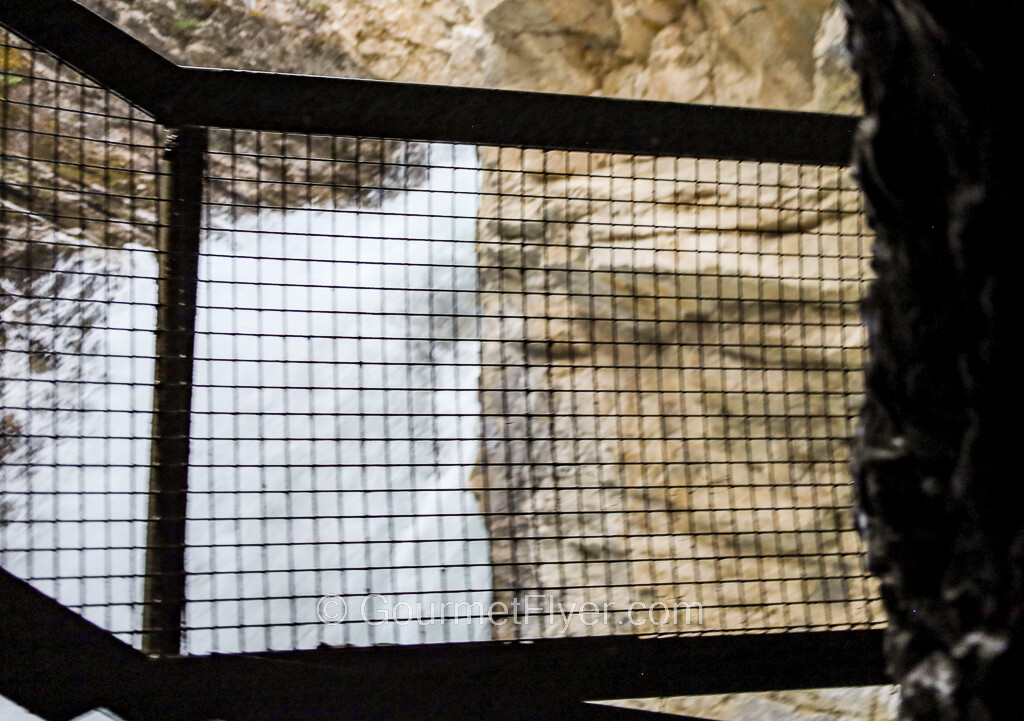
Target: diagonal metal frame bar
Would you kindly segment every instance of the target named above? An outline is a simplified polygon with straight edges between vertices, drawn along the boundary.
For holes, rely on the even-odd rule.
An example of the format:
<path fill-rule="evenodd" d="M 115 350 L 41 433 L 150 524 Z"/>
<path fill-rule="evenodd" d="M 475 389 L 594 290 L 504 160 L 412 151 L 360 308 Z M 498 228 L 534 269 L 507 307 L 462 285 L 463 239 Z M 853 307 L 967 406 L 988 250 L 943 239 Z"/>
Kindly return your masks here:
<path fill-rule="evenodd" d="M 124 698 L 126 690 L 144 686 L 148 672 L 147 659 L 142 653 L 53 600 L 0 567 L 0 694 L 49 721 L 68 721 L 100 705 L 122 714 L 130 713 Z"/>
<path fill-rule="evenodd" d="M 882 631 L 862 631 L 653 638 L 631 636 L 547 639 L 526 643 L 443 644 L 181 657 L 149 658 L 0 568 L 0 649 L 0 693 L 51 721 L 66 721 L 101 704 L 134 721 L 201 721 L 215 717 L 251 721 L 306 721 L 310 719 L 386 719 L 414 721 L 443 714 L 445 718 L 508 721 L 579 719 L 657 719 L 662 715 L 583 703 L 589 700 L 760 691 L 887 683 L 882 664 Z"/>

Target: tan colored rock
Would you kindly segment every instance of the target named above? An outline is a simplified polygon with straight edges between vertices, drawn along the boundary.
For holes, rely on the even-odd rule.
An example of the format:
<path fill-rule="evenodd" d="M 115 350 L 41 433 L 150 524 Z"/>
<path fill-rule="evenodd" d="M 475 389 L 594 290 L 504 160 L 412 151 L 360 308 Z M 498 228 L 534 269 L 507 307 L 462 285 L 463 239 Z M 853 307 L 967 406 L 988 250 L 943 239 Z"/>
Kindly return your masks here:
<path fill-rule="evenodd" d="M 320 21 L 328 5 L 308 0 L 296 3 L 261 5 L 261 9 L 250 8 L 244 0 L 83 0 L 83 4 L 109 19 L 156 50 L 180 63 L 199 66 L 270 70 L 281 72 L 364 77 L 369 73 L 347 50 L 339 37 Z"/>
<path fill-rule="evenodd" d="M 648 22 L 657 27 L 663 27 L 677 20 L 683 7 L 687 6 L 687 2 L 673 2 L 669 0 L 649 0 L 637 3 L 637 9 L 640 15 Z"/>
<path fill-rule="evenodd" d="M 325 18 L 325 26 L 334 29 L 344 40 L 344 47 L 375 76 L 382 79 L 445 84 L 478 85 L 482 77 L 475 55 L 480 42 L 479 31 L 472 28 L 470 12 L 465 3 L 458 0 L 426 0 L 417 4 L 398 0 L 347 0 L 329 3 L 330 10 Z"/>
<path fill-rule="evenodd" d="M 425 0 L 415 3 L 398 0 L 140 0 L 86 0 L 93 6 L 161 51 L 190 64 L 371 77 L 394 80 L 778 108 L 850 110 L 850 75 L 843 69 L 841 16 L 836 9 L 821 23 L 833 0 L 646 0 Z"/>
<path fill-rule="evenodd" d="M 820 26 L 815 42 L 814 107 L 820 111 L 838 113 L 859 114 L 862 110 L 858 80 L 850 65 L 849 54 L 845 44 L 846 36 L 846 24 L 838 3 L 827 13 Z"/>
<path fill-rule="evenodd" d="M 492 44 L 487 55 L 485 82 L 489 86 L 585 94 L 598 88 L 598 79 L 614 59 L 621 35 L 615 16 L 612 0 L 503 0 L 495 3 L 488 3 L 482 21 Z"/>
<path fill-rule="evenodd" d="M 711 632 L 861 624 L 877 619 L 878 605 L 858 602 L 874 593 L 859 567 L 860 546 L 845 509 L 850 503 L 845 454 L 863 359 L 858 301 L 868 266 L 858 229 L 859 196 L 841 172 L 742 163 L 589 157 L 581 153 L 491 153 L 487 163 L 504 170 L 487 176 L 479 232 L 484 335 L 482 393 L 486 443 L 477 479 L 485 512 L 490 513 L 496 598 L 507 603 L 538 593 L 565 604 L 612 603 L 621 612 L 602 625 L 576 628 L 579 633 L 622 632 L 622 612 L 630 602 L 702 603 L 705 625 L 696 629 L 678 625 L 646 630 Z M 501 626 L 498 637 L 562 634 L 541 618 L 535 626 Z M 813 182 L 831 190 L 807 191 Z"/>
<path fill-rule="evenodd" d="M 894 686 L 850 689 L 830 689 L 670 698 L 635 700 L 611 704 L 634 708 L 640 708 L 664 713 L 690 715 L 700 717 L 765 721 L 888 721 L 896 718 L 898 697 Z"/>
<path fill-rule="evenodd" d="M 861 380 L 863 334 L 857 304 L 868 270 L 856 190 L 841 172 L 703 161 L 635 159 L 507 151 L 489 153 L 479 234 L 484 317 L 482 393 L 485 443 L 476 479 L 490 523 L 496 601 L 550 604 L 610 603 L 620 611 L 589 626 L 577 616 L 567 624 L 536 617 L 526 624 L 496 628 L 497 638 L 636 632 L 709 632 L 858 625 L 882 619 L 874 583 L 861 571 L 861 546 L 850 522 L 845 450 Z M 818 21 L 831 3 L 749 4 L 616 4 L 622 62 L 600 79 L 602 94 L 805 109 L 843 92 L 843 66 L 822 55 L 836 52 L 836 9 L 821 32 Z M 631 705 L 670 712 L 740 719 L 791 718 L 879 721 L 893 716 L 891 687 L 653 700 Z M 682 615 L 666 626 L 634 628 L 620 612 L 630 602 L 677 604 L 702 603 L 703 625 L 696 627 Z"/>

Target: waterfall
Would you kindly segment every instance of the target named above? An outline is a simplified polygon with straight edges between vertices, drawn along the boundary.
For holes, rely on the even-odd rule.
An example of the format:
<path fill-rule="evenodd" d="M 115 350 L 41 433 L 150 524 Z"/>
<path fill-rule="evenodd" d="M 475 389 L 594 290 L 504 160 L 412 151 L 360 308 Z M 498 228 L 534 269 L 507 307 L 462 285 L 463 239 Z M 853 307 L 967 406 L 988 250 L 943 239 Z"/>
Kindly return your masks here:
<path fill-rule="evenodd" d="M 423 608 L 449 603 L 488 604 L 491 584 L 486 531 L 467 478 L 477 455 L 479 350 L 474 239 L 479 172 L 474 148 L 431 145 L 431 169 L 422 185 L 385 198 L 371 208 L 263 210 L 238 217 L 213 209 L 200 260 L 186 564 L 185 646 L 188 653 L 310 648 L 322 643 L 360 645 L 485 639 L 489 630 L 479 622 L 378 623 L 380 606 Z M 87 352 L 41 372 L 14 354 L 3 362 L 5 405 L 27 409 L 16 416 L 28 441 L 16 453 L 25 472 L 5 479 L 17 521 L 0 530 L 2 564 L 91 620 L 136 643 L 140 625 L 157 272 L 155 255 L 143 247 L 78 252 L 67 264 L 106 277 L 77 305 L 103 308 L 102 319 L 85 330 Z M 348 606 L 347 624 L 327 625 L 318 616 L 318 600 L 327 594 Z M 71 343 L 27 319 L 8 348 L 37 336 L 58 347 Z M 31 314 L 14 303 L 10 316 Z M 369 624 L 358 617 L 374 609 Z"/>

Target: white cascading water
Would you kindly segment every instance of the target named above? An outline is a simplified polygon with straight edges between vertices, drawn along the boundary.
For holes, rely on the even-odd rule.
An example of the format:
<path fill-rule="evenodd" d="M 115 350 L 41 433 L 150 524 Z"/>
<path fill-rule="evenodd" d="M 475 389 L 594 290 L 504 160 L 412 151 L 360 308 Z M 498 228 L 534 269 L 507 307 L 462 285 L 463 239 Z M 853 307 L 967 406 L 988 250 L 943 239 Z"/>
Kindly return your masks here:
<path fill-rule="evenodd" d="M 186 652 L 197 653 L 303 648 L 326 644 L 406 643 L 486 639 L 489 631 L 479 620 L 379 623 L 399 602 L 427 617 L 443 603 L 488 604 L 491 584 L 486 530 L 467 478 L 477 455 L 479 354 L 474 237 L 479 173 L 473 148 L 432 145 L 431 169 L 423 185 L 388 198 L 374 209 L 262 211 L 240 218 L 215 217 L 200 263 L 187 546 Z M 30 470 L 5 480 L 19 522 L 0 529 L 0 562 L 42 590 L 127 639 L 140 626 L 148 469 L 156 263 L 153 254 L 138 247 L 81 253 L 68 263 L 87 264 L 94 255 L 125 277 L 99 284 L 95 297 L 108 309 L 86 340 L 92 355 L 43 371 L 33 370 L 20 354 L 1 360 L 8 404 L 33 409 L 16 416 L 25 434 L 40 436 L 16 452 Z M 347 603 L 347 624 L 325 625 L 318 616 L 318 598 L 336 594 Z M 54 346 L 70 344 L 53 335 Z"/>

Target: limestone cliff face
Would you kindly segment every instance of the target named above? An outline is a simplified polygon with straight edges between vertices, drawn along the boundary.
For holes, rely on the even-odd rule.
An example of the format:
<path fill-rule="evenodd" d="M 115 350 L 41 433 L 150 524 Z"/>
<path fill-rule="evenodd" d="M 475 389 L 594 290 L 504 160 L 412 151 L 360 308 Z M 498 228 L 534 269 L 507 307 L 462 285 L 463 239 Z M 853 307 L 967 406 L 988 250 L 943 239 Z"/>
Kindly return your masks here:
<path fill-rule="evenodd" d="M 856 109 L 856 84 L 844 61 L 842 48 L 843 22 L 833 0 L 437 0 L 410 3 L 404 0 L 83 0 L 88 5 L 170 57 L 186 64 L 376 78 L 393 80 L 777 108 L 846 111 Z"/>
<path fill-rule="evenodd" d="M 858 83 L 852 71 L 845 43 L 846 25 L 841 9 L 838 5 L 834 5 L 824 16 L 816 36 L 814 50 L 815 63 L 814 84 L 814 97 L 811 109 L 835 113 L 859 114 L 862 110 Z"/>
<path fill-rule="evenodd" d="M 656 99 L 776 107 L 803 107 L 812 100 L 813 42 L 820 18 L 830 0 L 788 0 L 766 3 L 743 0 L 617 0 L 560 2 L 556 0 L 492 0 L 484 9 L 483 22 L 494 41 L 488 53 L 488 84 L 566 92 Z"/>
<path fill-rule="evenodd" d="M 404 0 L 82 0 L 86 4 L 168 56 L 186 64 L 437 83 L 733 105 L 851 112 L 857 109 L 856 82 L 848 68 L 843 47 L 844 22 L 834 0 L 436 0 L 411 3 Z"/>
<path fill-rule="evenodd" d="M 126 0 L 88 0 L 107 9 L 117 7 L 125 25 L 157 40 L 172 53 L 186 53 L 191 62 L 291 71 L 364 74 L 381 79 L 790 109 L 851 109 L 856 104 L 837 105 L 821 90 L 822 82 L 843 87 L 842 94 L 855 96 L 856 83 L 842 60 L 842 20 L 833 0 L 454 0 L 249 0 L 248 30 L 221 49 L 204 38 L 215 36 L 234 0 L 144 0 L 175 16 L 174 31 L 153 29 L 146 13 Z"/>
<path fill-rule="evenodd" d="M 862 335 L 857 301 L 868 270 L 864 240 L 858 237 L 859 197 L 844 173 L 799 169 L 724 163 L 491 151 L 482 155 L 486 174 L 478 234 L 485 327 L 481 384 L 484 445 L 476 478 L 490 522 L 496 599 L 509 603 L 537 594 L 561 604 L 703 603 L 708 632 L 856 623 L 880 619 L 872 583 L 861 576 L 859 541 L 849 525 L 846 445 L 860 381 Z M 668 100 L 856 113 L 856 86 L 844 63 L 842 17 L 831 2 L 557 2 L 509 0 L 484 4 L 481 18 L 492 43 L 481 52 L 487 85 Z M 636 702 L 635 707 L 730 718 L 886 719 L 893 715 L 889 690 L 832 690 Z M 657 629 L 631 627 L 620 614 L 567 628 L 570 634 L 693 631 L 682 619 Z M 496 628 L 498 638 L 558 635 L 564 631 L 538 618 L 538 624 Z"/>
<path fill-rule="evenodd" d="M 858 576 L 858 545 L 847 514 L 846 440 L 855 408 L 847 394 L 859 390 L 863 338 L 857 303 L 868 264 L 858 230 L 859 196 L 839 170 L 823 171 L 710 161 L 683 161 L 557 153 L 515 155 L 522 172 L 511 173 L 500 155 L 488 156 L 489 174 L 479 224 L 480 281 L 484 310 L 482 397 L 486 443 L 478 472 L 482 498 L 491 517 L 496 588 L 505 601 L 536 593 L 577 604 L 698 601 L 705 606 L 704 630 L 733 631 L 866 622 L 874 612 L 863 604 L 851 611 L 845 602 L 868 593 Z M 540 618 L 539 627 L 503 626 L 501 637 L 559 634 Z M 619 613 L 604 630 L 632 632 Z M 821 182 L 826 190 L 800 188 Z"/>

